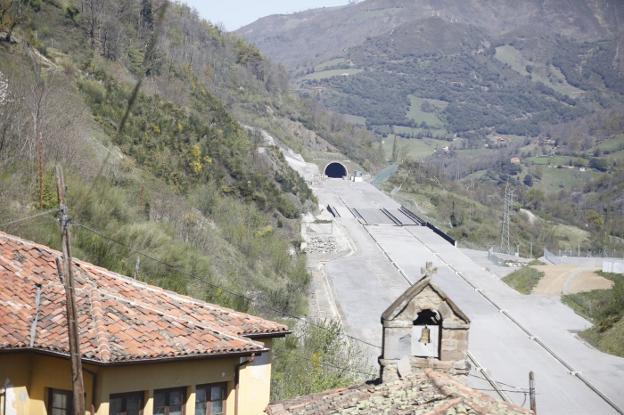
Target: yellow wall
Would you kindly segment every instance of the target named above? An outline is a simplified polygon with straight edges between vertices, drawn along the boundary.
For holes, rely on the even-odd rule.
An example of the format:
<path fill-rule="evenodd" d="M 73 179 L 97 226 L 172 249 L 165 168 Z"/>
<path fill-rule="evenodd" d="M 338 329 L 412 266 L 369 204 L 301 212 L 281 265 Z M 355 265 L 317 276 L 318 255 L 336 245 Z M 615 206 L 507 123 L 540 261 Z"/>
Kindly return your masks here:
<path fill-rule="evenodd" d="M 239 389 L 239 415 L 252 415 L 261 414 L 269 403 L 270 399 L 271 358 L 271 353 L 265 353 L 260 356 L 256 356 L 252 362 L 242 367 L 239 376 L 240 380 Z M 266 347 L 271 348 L 272 344 L 271 339 L 263 341 Z M 268 383 L 265 379 L 269 379 Z"/>
<path fill-rule="evenodd" d="M 178 387 L 185 387 L 187 391 L 186 415 L 194 415 L 195 403 L 195 386 L 210 383 L 227 383 L 226 414 L 235 415 L 236 401 L 235 373 L 237 365 L 248 357 L 238 358 L 208 359 L 108 367 L 85 365 L 84 376 L 87 412 L 94 403 L 96 415 L 108 415 L 108 400 L 110 394 L 141 391 L 145 392 L 144 415 L 153 415 L 153 390 Z M 70 363 L 68 359 L 25 352 L 0 354 L 0 388 L 7 384 L 6 396 L 7 410 L 4 415 L 46 415 L 47 388 L 71 390 L 70 375 Z M 269 352 L 267 356 L 258 356 L 252 364 L 247 364 L 240 369 L 238 396 L 238 415 L 261 415 L 269 402 L 271 361 Z M 93 376 L 89 371 L 96 373 L 96 401 L 92 402 Z M 270 347 L 271 341 L 264 341 Z"/>

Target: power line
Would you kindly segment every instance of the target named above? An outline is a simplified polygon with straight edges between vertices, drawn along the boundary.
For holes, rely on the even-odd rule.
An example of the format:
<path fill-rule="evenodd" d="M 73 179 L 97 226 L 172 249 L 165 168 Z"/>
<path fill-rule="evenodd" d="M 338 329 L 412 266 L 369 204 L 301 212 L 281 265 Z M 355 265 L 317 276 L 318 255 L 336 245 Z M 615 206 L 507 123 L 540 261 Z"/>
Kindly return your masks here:
<path fill-rule="evenodd" d="M 131 254 L 138 254 L 155 262 L 177 271 L 193 279 L 197 279 L 197 275 L 188 274 L 183 272 L 177 267 L 142 251 L 134 249 L 129 245 L 88 226 L 80 223 L 73 223 L 78 226 L 87 231 L 95 234 L 109 241 L 129 249 Z M 274 312 L 282 316 L 298 320 L 308 325 L 328 331 L 329 329 L 321 325 L 312 322 L 302 317 L 293 315 L 269 305 L 265 301 L 264 306 Z M 237 292 L 218 284 L 207 281 L 203 281 L 209 286 L 220 289 L 229 294 L 253 303 L 258 300 Z M 366 345 L 377 349 L 381 349 L 381 347 L 367 341 L 345 333 L 342 333 L 343 336 Z"/>
<path fill-rule="evenodd" d="M 472 387 L 472 389 L 482 391 L 486 391 L 495 392 L 502 391 L 512 393 L 520 393 L 526 395 L 530 392 L 526 391 L 510 390 L 505 389 L 501 389 L 495 390 L 496 389 L 478 388 Z"/>
<path fill-rule="evenodd" d="M 373 377 L 377 376 L 377 374 L 372 372 L 367 372 L 358 369 L 345 367 L 341 367 L 332 363 L 324 361 L 313 362 L 311 358 L 306 358 L 294 357 L 294 359 L 299 361 L 304 362 L 318 363 L 319 365 L 342 371 L 342 372 L 346 372 L 354 374 L 359 374 L 368 376 Z"/>
<path fill-rule="evenodd" d="M 45 211 L 34 215 L 17 219 L 1 224 L 0 223 L 0 228 L 2 228 L 20 223 L 24 222 L 57 212 L 57 209 L 52 209 Z"/>
<path fill-rule="evenodd" d="M 525 391 L 524 388 L 519 388 L 515 386 L 493 379 L 495 383 L 506 386 L 513 389 L 518 390 L 516 391 L 528 392 L 528 390 Z M 488 380 L 482 377 L 470 373 L 467 375 L 478 379 L 487 381 Z M 506 390 L 504 389 L 499 389 L 504 391 Z"/>

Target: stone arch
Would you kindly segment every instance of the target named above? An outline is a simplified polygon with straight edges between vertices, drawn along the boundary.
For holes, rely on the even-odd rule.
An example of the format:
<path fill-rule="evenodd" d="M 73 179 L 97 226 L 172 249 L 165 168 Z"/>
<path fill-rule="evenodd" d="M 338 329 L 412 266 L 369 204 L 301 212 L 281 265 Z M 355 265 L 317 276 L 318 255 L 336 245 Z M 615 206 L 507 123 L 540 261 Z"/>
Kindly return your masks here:
<path fill-rule="evenodd" d="M 348 176 L 348 170 L 346 166 L 342 163 L 337 161 L 332 161 L 325 166 L 324 173 L 327 177 L 334 178 L 344 178 Z"/>
<path fill-rule="evenodd" d="M 439 359 L 441 354 L 442 334 L 442 323 L 443 317 L 437 310 L 431 309 L 423 309 L 417 313 L 417 318 L 412 322 L 411 339 L 411 351 L 413 356 L 422 357 L 431 357 Z M 423 330 L 427 330 L 427 335 L 423 336 Z M 429 340 L 426 342 L 421 342 L 425 338 Z"/>

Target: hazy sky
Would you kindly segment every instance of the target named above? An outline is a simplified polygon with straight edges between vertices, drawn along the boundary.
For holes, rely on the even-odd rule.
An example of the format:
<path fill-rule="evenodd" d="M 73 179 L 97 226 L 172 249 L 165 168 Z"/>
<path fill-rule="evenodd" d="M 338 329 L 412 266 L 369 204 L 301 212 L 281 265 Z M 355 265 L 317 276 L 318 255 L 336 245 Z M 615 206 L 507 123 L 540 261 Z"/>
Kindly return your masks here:
<path fill-rule="evenodd" d="M 210 0 L 181 0 L 197 9 L 202 17 L 214 23 L 223 23 L 228 31 L 235 30 L 262 17 L 273 14 L 277 14 L 290 13 L 315 8 L 348 4 L 348 0 L 220 0 L 216 1 Z"/>

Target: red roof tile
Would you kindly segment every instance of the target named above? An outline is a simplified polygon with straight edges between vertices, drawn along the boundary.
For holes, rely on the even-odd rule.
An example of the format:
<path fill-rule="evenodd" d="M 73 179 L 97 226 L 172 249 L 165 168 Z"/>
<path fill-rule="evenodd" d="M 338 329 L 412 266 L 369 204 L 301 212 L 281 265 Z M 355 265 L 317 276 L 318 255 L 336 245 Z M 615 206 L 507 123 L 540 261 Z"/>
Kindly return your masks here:
<path fill-rule="evenodd" d="M 168 358 L 249 353 L 265 350 L 264 346 L 247 337 L 283 335 L 289 332 L 286 326 L 257 317 L 197 300 L 136 281 L 88 263 L 76 260 L 74 269 L 82 358 L 101 363 L 109 363 Z M 68 342 L 65 311 L 65 292 L 56 270 L 55 259 L 61 252 L 0 232 L 0 280 L 3 287 L 0 291 L 0 349 L 22 349 L 27 348 L 68 354 Z M 40 305 L 36 306 L 37 286 L 41 286 Z"/>
<path fill-rule="evenodd" d="M 519 406 L 494 399 L 457 381 L 449 375 L 428 368 L 407 378 L 393 382 L 377 384 L 369 383 L 347 387 L 271 403 L 264 412 L 269 415 L 339 415 L 376 414 L 415 415 L 463 414 L 472 415 L 530 415 L 532 412 Z"/>

